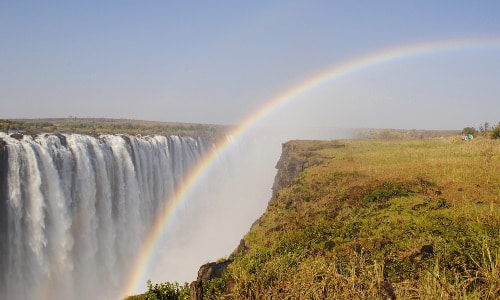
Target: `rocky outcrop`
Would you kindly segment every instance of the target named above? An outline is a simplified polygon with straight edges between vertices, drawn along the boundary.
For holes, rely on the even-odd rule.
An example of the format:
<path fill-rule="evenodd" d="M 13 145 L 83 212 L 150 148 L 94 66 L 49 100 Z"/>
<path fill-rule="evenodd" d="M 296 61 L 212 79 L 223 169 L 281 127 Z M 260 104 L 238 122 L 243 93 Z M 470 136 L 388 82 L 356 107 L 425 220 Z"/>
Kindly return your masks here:
<path fill-rule="evenodd" d="M 272 196 L 271 201 L 276 198 L 278 191 L 291 185 L 300 174 L 308 165 L 307 161 L 303 157 L 291 154 L 296 150 L 295 142 L 289 142 L 282 145 L 282 153 L 276 166 L 277 172 L 272 189 Z M 234 257 L 244 255 L 248 252 L 249 246 L 243 238 L 240 243 L 228 260 L 219 263 L 213 262 L 202 265 L 199 270 L 197 280 L 190 284 L 190 299 L 200 300 L 203 299 L 203 283 L 209 281 L 214 278 L 220 278 L 231 263 Z M 229 292 L 231 288 L 231 284 L 226 282 L 226 288 Z"/>
<path fill-rule="evenodd" d="M 11 136 L 9 137 L 15 138 L 13 139 L 21 140 L 23 138 L 24 134 L 22 133 L 13 133 L 9 135 Z"/>
<path fill-rule="evenodd" d="M 274 182 L 272 189 L 272 199 L 273 201 L 276 197 L 280 189 L 290 186 L 293 182 L 308 165 L 306 161 L 290 154 L 295 150 L 295 146 L 293 142 L 289 142 L 282 144 L 282 152 L 279 160 L 276 165 L 277 173 L 275 177 Z"/>
<path fill-rule="evenodd" d="M 201 266 L 198 272 L 197 280 L 190 284 L 190 300 L 203 300 L 203 283 L 207 282 L 214 278 L 218 278 L 222 277 L 223 273 L 227 268 L 231 264 L 232 260 L 228 260 L 221 262 L 213 262 L 205 264 Z M 231 288 L 227 285 L 226 286 L 227 288 Z"/>
<path fill-rule="evenodd" d="M 307 167 L 321 163 L 317 156 L 311 155 L 312 151 L 321 149 L 325 147 L 329 148 L 334 147 L 346 147 L 341 143 L 332 146 L 331 142 L 314 141 L 308 142 L 304 145 L 304 141 L 300 141 L 300 149 L 298 146 L 299 141 L 290 141 L 282 145 L 282 152 L 276 166 L 277 171 L 272 188 L 272 197 L 270 201 L 275 200 L 280 190 L 289 186 L 294 182 Z M 203 299 L 203 283 L 215 278 L 220 278 L 231 263 L 235 257 L 242 256 L 246 254 L 250 249 L 251 245 L 245 239 L 241 239 L 239 244 L 227 261 L 218 263 L 212 262 L 201 266 L 198 272 L 197 280 L 191 283 L 190 288 L 190 295 L 191 299 L 199 300 Z M 232 287 L 230 282 L 225 282 L 225 288 L 229 293 Z M 256 223 L 260 222 L 257 219 Z"/>
<path fill-rule="evenodd" d="M 7 220 L 7 182 L 8 160 L 8 152 L 6 144 L 1 138 L 0 140 L 0 235 L 4 241 L 8 241 Z M 6 243 L 2 242 L 0 245 L 0 270 L 6 270 L 6 260 L 2 258 L 6 257 L 7 253 L 7 247 Z M 4 282 L 4 278 L 5 274 L 0 274 L 0 282 Z"/>
<path fill-rule="evenodd" d="M 6 142 L 2 139 L 0 139 L 0 201 L 3 201 L 4 198 L 6 198 L 7 180 L 7 174 L 8 164 L 7 166 L 8 160 L 7 161 L 8 154 Z"/>

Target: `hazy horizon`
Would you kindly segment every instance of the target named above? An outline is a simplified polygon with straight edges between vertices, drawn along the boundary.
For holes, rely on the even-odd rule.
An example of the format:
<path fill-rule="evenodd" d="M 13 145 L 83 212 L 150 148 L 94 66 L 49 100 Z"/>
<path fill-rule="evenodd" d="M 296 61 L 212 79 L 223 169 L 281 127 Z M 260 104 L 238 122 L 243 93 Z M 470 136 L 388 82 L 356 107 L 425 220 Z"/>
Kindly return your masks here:
<path fill-rule="evenodd" d="M 0 118 L 110 118 L 208 124 L 238 124 L 281 93 L 339 64 L 383 50 L 401 46 L 461 39 L 485 39 L 500 40 L 497 29 L 500 25 L 500 3 L 493 1 L 466 3 L 451 1 L 409 3 L 396 1 L 368 2 L 361 3 L 321 1 L 234 3 L 226 0 L 207 3 L 125 2 L 103 2 L 67 3 L 51 1 L 40 3 L 0 2 L 0 60 L 1 64 Z M 494 107 L 498 104 L 500 65 L 500 47 L 479 44 L 474 48 L 455 48 L 396 59 L 358 71 L 308 92 L 295 102 L 273 115 L 277 122 L 301 119 L 303 123 L 313 126 L 421 129 L 458 129 L 487 122 L 495 125 L 499 120 Z"/>

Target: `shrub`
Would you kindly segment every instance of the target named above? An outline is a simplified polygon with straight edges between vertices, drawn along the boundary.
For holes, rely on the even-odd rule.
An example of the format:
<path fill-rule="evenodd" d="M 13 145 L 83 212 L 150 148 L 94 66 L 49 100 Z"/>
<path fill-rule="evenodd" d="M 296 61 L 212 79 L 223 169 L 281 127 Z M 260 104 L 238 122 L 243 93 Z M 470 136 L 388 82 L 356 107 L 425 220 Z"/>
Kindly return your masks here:
<path fill-rule="evenodd" d="M 470 133 L 470 134 L 475 135 L 477 134 L 477 130 L 473 127 L 466 127 L 462 130 L 462 134 L 466 134 L 466 135 Z"/>
<path fill-rule="evenodd" d="M 184 283 L 181 287 L 178 282 L 171 283 L 167 282 L 153 285 L 150 279 L 147 282 L 148 290 L 145 295 L 144 299 L 147 300 L 180 300 L 189 299 L 190 295 L 189 294 L 189 287 L 188 283 Z"/>
<path fill-rule="evenodd" d="M 496 127 L 495 126 L 491 132 L 491 138 L 494 139 L 500 139 L 500 121 L 499 123 Z"/>

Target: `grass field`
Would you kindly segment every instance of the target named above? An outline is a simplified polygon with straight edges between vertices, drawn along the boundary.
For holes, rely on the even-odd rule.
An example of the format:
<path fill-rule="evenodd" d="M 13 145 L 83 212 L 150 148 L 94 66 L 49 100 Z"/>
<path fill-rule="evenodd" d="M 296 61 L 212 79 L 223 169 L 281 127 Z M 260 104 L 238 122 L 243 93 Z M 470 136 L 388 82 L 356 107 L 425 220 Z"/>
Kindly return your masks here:
<path fill-rule="evenodd" d="M 222 287 L 220 281 L 214 282 L 219 289 L 210 289 L 210 283 L 206 283 L 208 293 L 205 298 L 246 299 L 467 299 L 498 299 L 500 293 L 500 141 L 480 138 L 463 143 L 458 136 L 441 139 L 396 141 L 378 140 L 338 141 L 334 142 L 302 141 L 288 142 L 294 147 L 293 159 L 302 160 L 309 166 L 291 186 L 281 190 L 263 215 L 244 238 L 247 249 L 242 253 L 236 253 L 231 257 L 234 261 L 224 275 Z M 341 143 L 346 147 L 332 147 Z"/>
<path fill-rule="evenodd" d="M 281 189 L 269 204 L 266 211 L 245 236 L 241 244 L 229 258 L 232 262 L 221 278 L 215 278 L 203 284 L 203 299 L 500 299 L 500 140 L 480 138 L 464 142 L 457 136 L 435 139 L 315 141 L 290 141 L 286 145 L 291 151 L 285 159 L 299 162 L 307 167 L 289 187 Z M 165 290 L 176 292 L 172 299 L 186 299 L 186 289 L 179 291 L 169 288 L 168 283 L 152 287 L 147 293 L 129 299 L 154 299 Z"/>

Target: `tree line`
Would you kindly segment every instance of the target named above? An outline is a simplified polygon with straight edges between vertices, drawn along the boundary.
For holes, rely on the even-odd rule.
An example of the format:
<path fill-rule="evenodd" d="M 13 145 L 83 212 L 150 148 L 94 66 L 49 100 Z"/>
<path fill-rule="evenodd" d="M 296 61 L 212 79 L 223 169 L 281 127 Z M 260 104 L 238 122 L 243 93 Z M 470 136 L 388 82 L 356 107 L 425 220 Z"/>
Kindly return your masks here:
<path fill-rule="evenodd" d="M 93 134 L 101 134 L 106 133 L 113 134 L 117 133 L 151 135 L 155 134 L 166 135 L 180 135 L 217 137 L 224 134 L 227 130 L 226 126 L 215 125 L 193 124 L 174 123 L 170 124 L 148 124 L 137 122 L 129 121 L 104 122 L 83 120 L 81 121 L 72 119 L 57 123 L 49 122 L 44 120 L 36 121 L 27 121 L 0 119 L 0 131 L 10 132 L 8 131 L 31 133 L 51 132 Z"/>
<path fill-rule="evenodd" d="M 500 122 L 495 126 L 490 126 L 489 122 L 484 122 L 484 124 L 480 124 L 477 130 L 475 127 L 467 127 L 463 128 L 462 133 L 463 134 L 468 135 L 466 134 L 471 134 L 475 136 L 480 136 L 489 137 L 492 139 L 500 139 Z"/>

